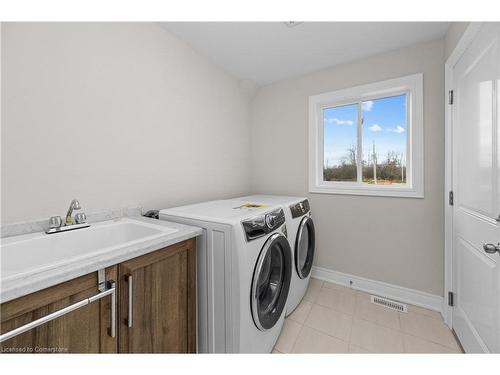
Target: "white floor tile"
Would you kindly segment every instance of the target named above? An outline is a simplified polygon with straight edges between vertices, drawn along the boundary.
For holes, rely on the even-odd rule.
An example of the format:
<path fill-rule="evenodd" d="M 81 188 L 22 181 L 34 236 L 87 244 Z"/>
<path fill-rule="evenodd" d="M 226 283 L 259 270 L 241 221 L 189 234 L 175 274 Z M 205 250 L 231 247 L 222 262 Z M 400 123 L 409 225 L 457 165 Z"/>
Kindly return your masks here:
<path fill-rule="evenodd" d="M 438 344 L 446 346 L 454 350 L 460 349 L 451 330 L 446 326 L 442 320 L 439 320 L 429 316 L 418 313 L 409 312 L 407 313 L 401 313 L 400 316 L 401 327 L 402 331 L 411 335 L 420 337 Z"/>
<path fill-rule="evenodd" d="M 329 289 L 323 287 L 320 291 L 316 300 L 316 304 L 324 306 L 349 315 L 353 315 L 354 313 L 356 301 L 356 295 L 354 294 L 337 289 Z"/>
<path fill-rule="evenodd" d="M 440 312 L 435 311 L 420 307 L 408 304 L 408 312 L 410 312 L 422 314 L 439 320 L 443 320 Z"/>
<path fill-rule="evenodd" d="M 349 353 L 356 353 L 361 354 L 366 353 L 370 353 L 369 351 L 365 349 L 355 345 L 351 344 L 349 344 Z"/>
<path fill-rule="evenodd" d="M 309 301 L 314 303 L 316 300 L 322 287 L 322 282 L 320 283 L 315 282 L 313 283 L 311 278 L 311 282 L 309 284 L 305 294 L 303 298 L 303 300 Z"/>
<path fill-rule="evenodd" d="M 352 317 L 329 308 L 314 304 L 305 323 L 306 326 L 313 328 L 319 331 L 348 342 L 352 323 Z"/>
<path fill-rule="evenodd" d="M 302 327 L 302 325 L 290 319 L 286 319 L 280 335 L 275 346 L 275 349 L 282 353 L 290 353 L 296 340 Z"/>
<path fill-rule="evenodd" d="M 456 349 L 455 350 L 432 342 L 412 335 L 404 334 L 404 345 L 406 353 L 460 353 L 460 350 Z"/>
<path fill-rule="evenodd" d="M 272 353 L 403 353 L 461 353 L 460 348 L 451 330 L 444 324 L 440 313 L 412 305 L 408 305 L 408 313 L 402 313 L 371 303 L 369 294 L 339 285 L 312 278 L 303 300 L 295 310 L 286 320 L 281 334 Z"/>
<path fill-rule="evenodd" d="M 296 308 L 289 316 L 288 318 L 293 320 L 299 323 L 303 324 L 307 318 L 311 309 L 313 305 L 311 302 L 306 300 L 302 300 L 302 301 Z"/>
<path fill-rule="evenodd" d="M 308 327 L 303 327 L 293 349 L 293 353 L 348 353 L 349 349 L 348 343 L 339 339 L 320 332 Z"/>
<path fill-rule="evenodd" d="M 393 329 L 400 330 L 400 325 L 399 312 L 385 307 L 374 304 L 371 302 L 371 298 L 369 294 L 362 292 L 358 292 L 356 298 L 356 305 L 354 317 L 370 321 Z"/>
<path fill-rule="evenodd" d="M 388 328 L 365 320 L 354 318 L 352 328 L 350 343 L 375 353 L 400 353 L 404 352 L 403 339 L 403 334 L 399 331 Z"/>

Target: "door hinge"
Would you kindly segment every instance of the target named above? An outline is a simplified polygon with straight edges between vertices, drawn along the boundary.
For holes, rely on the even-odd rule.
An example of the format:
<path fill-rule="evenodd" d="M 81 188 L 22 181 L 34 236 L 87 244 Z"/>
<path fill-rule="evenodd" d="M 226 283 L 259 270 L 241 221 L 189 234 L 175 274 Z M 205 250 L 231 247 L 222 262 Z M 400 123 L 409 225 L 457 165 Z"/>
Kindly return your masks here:
<path fill-rule="evenodd" d="M 454 99 L 454 91 L 452 90 L 450 90 L 448 94 L 449 94 L 448 103 L 449 105 L 453 105 Z"/>
<path fill-rule="evenodd" d="M 450 306 L 454 306 L 454 293 L 450 291 L 448 293 L 448 305 Z"/>
<path fill-rule="evenodd" d="M 453 191 L 449 191 L 449 205 L 452 206 L 454 205 L 454 195 Z"/>

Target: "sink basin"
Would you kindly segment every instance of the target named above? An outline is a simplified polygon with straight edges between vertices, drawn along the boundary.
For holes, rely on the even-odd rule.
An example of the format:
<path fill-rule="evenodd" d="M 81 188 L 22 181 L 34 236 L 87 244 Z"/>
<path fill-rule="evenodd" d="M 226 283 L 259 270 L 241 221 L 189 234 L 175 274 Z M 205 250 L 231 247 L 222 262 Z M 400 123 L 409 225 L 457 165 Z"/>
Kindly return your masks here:
<path fill-rule="evenodd" d="M 1 265 L 1 282 L 27 274 L 41 272 L 86 258 L 92 257 L 115 249 L 120 247 L 124 247 L 177 232 L 177 229 L 128 218 L 96 223 L 87 228 L 48 235 L 44 233 L 35 233 L 2 239 L 2 244 L 0 253 Z"/>

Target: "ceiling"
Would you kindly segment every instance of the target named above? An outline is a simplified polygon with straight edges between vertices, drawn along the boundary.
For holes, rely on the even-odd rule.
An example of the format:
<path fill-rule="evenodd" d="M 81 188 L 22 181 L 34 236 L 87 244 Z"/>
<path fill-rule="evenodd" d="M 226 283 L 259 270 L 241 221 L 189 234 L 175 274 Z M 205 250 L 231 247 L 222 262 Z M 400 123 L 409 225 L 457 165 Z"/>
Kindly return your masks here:
<path fill-rule="evenodd" d="M 165 29 L 171 32 L 231 75 L 243 80 L 250 80 L 261 85 L 304 74 L 343 63 L 375 55 L 399 48 L 444 37 L 449 24 L 445 22 L 305 22 L 289 28 L 282 22 L 165 22 L 159 24 Z"/>

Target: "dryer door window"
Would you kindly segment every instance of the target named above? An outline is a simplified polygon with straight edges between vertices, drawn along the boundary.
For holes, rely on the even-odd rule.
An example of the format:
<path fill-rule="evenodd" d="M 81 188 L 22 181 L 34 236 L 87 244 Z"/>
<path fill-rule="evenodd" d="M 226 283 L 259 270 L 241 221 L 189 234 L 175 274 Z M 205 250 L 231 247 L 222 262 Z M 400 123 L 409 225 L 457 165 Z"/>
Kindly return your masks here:
<path fill-rule="evenodd" d="M 257 327 L 261 330 L 266 330 L 272 328 L 280 318 L 285 308 L 289 290 L 291 277 L 291 249 L 287 239 L 283 235 L 276 233 L 267 240 L 259 255 L 256 265 L 253 277 L 251 296 L 251 306 L 253 319 Z"/>
<path fill-rule="evenodd" d="M 315 230 L 313 221 L 311 217 L 307 216 L 301 220 L 297 234 L 295 248 L 295 265 L 298 276 L 302 279 L 306 278 L 310 274 L 313 262 L 315 247 Z"/>

